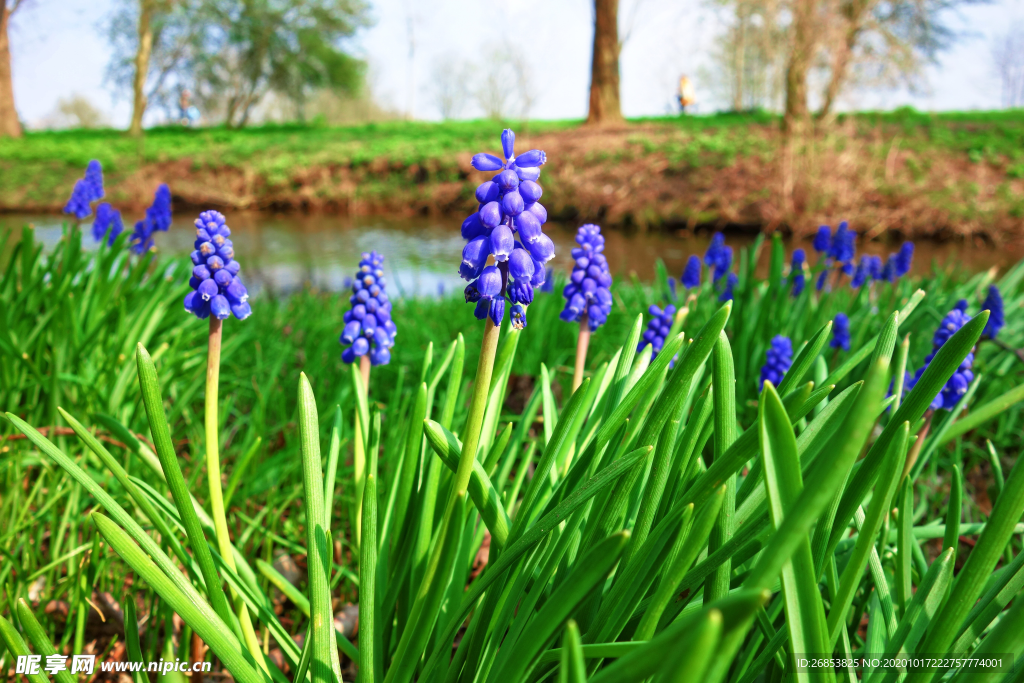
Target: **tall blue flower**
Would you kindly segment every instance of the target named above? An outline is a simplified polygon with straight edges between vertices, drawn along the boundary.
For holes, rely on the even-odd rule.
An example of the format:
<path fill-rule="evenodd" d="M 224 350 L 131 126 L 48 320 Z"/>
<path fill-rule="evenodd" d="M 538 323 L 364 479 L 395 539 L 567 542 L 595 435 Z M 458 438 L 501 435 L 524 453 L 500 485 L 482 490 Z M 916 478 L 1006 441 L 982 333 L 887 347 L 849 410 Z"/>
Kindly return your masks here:
<path fill-rule="evenodd" d="M 933 409 L 943 408 L 950 410 L 954 408 L 968 388 L 973 378 L 972 368 L 974 357 L 973 348 L 929 406 Z M 970 317 L 958 308 L 954 308 L 942 320 L 933 337 L 933 350 L 925 359 L 923 364 L 917 371 L 914 376 L 906 382 L 906 390 L 910 391 L 920 379 L 928 365 L 945 342 L 950 338 L 965 324 L 969 321 Z"/>
<path fill-rule="evenodd" d="M 108 202 L 103 202 L 98 205 L 96 209 L 96 214 L 92 230 L 92 235 L 97 242 L 102 241 L 106 235 L 108 238 L 108 246 L 113 245 L 114 242 L 124 229 L 123 223 L 120 211 L 116 210 Z"/>
<path fill-rule="evenodd" d="M 91 160 L 88 164 L 83 178 L 76 181 L 71 195 L 63 210 L 67 214 L 73 215 L 80 220 L 88 217 L 91 213 L 91 203 L 100 200 L 104 195 L 102 169 L 100 163 L 96 160 Z"/>
<path fill-rule="evenodd" d="M 715 268 L 722 256 L 725 247 L 724 234 L 720 232 L 715 232 L 709 245 L 704 257 L 704 263 L 710 269 Z"/>
<path fill-rule="evenodd" d="M 870 258 L 868 272 L 872 280 L 882 280 L 883 266 L 881 257 L 877 255 L 872 255 L 868 257 Z"/>
<path fill-rule="evenodd" d="M 766 361 L 761 369 L 759 386 L 763 388 L 765 381 L 771 381 L 774 386 L 778 386 L 783 377 L 790 367 L 792 362 L 792 344 L 789 338 L 778 334 L 771 340 L 770 345 L 766 353 Z"/>
<path fill-rule="evenodd" d="M 968 301 L 965 299 L 959 299 L 956 303 L 954 307 L 962 312 L 966 313 L 967 309 L 969 305 Z"/>
<path fill-rule="evenodd" d="M 910 271 L 912 265 L 914 250 L 914 243 L 906 240 L 901 246 L 900 250 L 897 252 L 894 264 L 895 268 L 895 273 L 897 277 L 902 277 Z"/>
<path fill-rule="evenodd" d="M 466 300 L 477 304 L 474 314 L 480 319 L 491 318 L 495 325 L 500 325 L 503 319 L 506 299 L 518 306 L 513 324 L 520 328 L 525 326 L 525 307 L 532 303 L 535 288 L 545 285 L 546 275 L 544 264 L 554 256 L 554 243 L 541 229 L 548 216 L 546 210 L 539 202 L 543 192 L 537 181 L 546 158 L 544 151 L 530 150 L 516 157 L 514 153 L 515 135 L 511 129 L 505 129 L 501 136 L 504 159 L 485 153 L 475 154 L 471 163 L 478 171 L 496 171 L 495 175 L 476 189 L 479 208 L 462 222 L 462 235 L 467 241 L 459 274 L 471 283 L 466 289 Z M 488 258 L 492 254 L 497 265 L 498 287 L 493 291 L 493 276 L 481 284 Z"/>
<path fill-rule="evenodd" d="M 848 275 L 852 273 L 853 269 L 853 260 L 855 253 L 856 233 L 849 229 L 847 221 L 842 221 L 837 228 L 827 255 L 835 262 L 841 265 L 842 271 Z"/>
<path fill-rule="evenodd" d="M 830 251 L 832 236 L 830 227 L 826 225 L 821 225 L 818 230 L 813 241 L 813 247 L 816 252 L 820 254 L 825 254 Z"/>
<path fill-rule="evenodd" d="M 700 257 L 695 255 L 691 255 L 688 260 L 684 270 L 681 276 L 681 282 L 686 289 L 690 289 L 700 285 L 702 266 Z"/>
<path fill-rule="evenodd" d="M 806 259 L 805 251 L 799 248 L 794 250 L 792 256 L 790 277 L 792 284 L 792 296 L 796 297 L 800 295 L 805 287 L 806 279 L 804 270 L 804 266 Z"/>
<path fill-rule="evenodd" d="M 605 240 L 601 234 L 599 225 L 585 224 L 578 229 L 576 239 L 578 246 L 571 251 L 575 262 L 570 279 L 563 292 L 566 302 L 565 307 L 560 315 L 561 319 L 568 322 L 580 321 L 585 314 L 590 330 L 594 331 L 604 324 L 611 309 L 612 300 L 609 289 L 612 282 L 606 258 L 603 253 Z M 523 319 L 525 324 L 525 310 Z"/>
<path fill-rule="evenodd" d="M 735 274 L 730 272 L 728 276 L 724 287 L 718 298 L 719 302 L 723 302 L 731 300 L 734 298 L 734 288 L 738 281 L 738 276 Z"/>
<path fill-rule="evenodd" d="M 884 266 L 881 271 L 879 279 L 892 283 L 896 281 L 896 267 L 895 263 L 896 259 L 895 255 L 891 254 L 886 261 Z"/>
<path fill-rule="evenodd" d="M 990 310 L 990 317 L 982 334 L 994 340 L 1005 323 L 1004 308 L 1004 303 L 999 288 L 990 284 L 987 295 L 982 305 L 982 310 Z"/>
<path fill-rule="evenodd" d="M 671 329 L 676 309 L 673 305 L 666 306 L 664 310 L 653 304 L 649 307 L 648 312 L 651 316 L 647 328 L 644 332 L 642 338 L 637 347 L 637 352 L 642 351 L 647 344 L 652 344 L 652 361 L 662 349 Z"/>
<path fill-rule="evenodd" d="M 833 321 L 833 337 L 830 343 L 830 347 L 847 351 L 850 349 L 850 329 L 848 317 L 844 312 L 837 313 Z"/>
<path fill-rule="evenodd" d="M 191 257 L 194 266 L 189 283 L 193 290 L 186 295 L 184 302 L 185 309 L 203 320 L 211 315 L 221 320 L 233 315 L 241 321 L 251 314 L 247 291 L 239 278 L 240 266 L 234 258 L 233 244 L 229 237 L 231 232 L 220 212 L 209 210 L 201 213 L 195 223 L 197 235 Z"/>
<path fill-rule="evenodd" d="M 855 288 L 859 288 L 864 285 L 867 280 L 871 277 L 871 272 L 872 260 L 871 256 L 865 255 L 861 258 L 853 274 L 851 281 L 851 287 Z"/>
<path fill-rule="evenodd" d="M 149 250 L 154 246 L 153 235 L 156 231 L 168 231 L 172 220 L 171 195 L 167 184 L 161 184 L 155 192 L 153 203 L 146 210 L 145 217 L 136 223 L 130 239 L 131 247 L 135 253 L 141 254 Z"/>
<path fill-rule="evenodd" d="M 342 317 L 345 325 L 339 341 L 348 347 L 342 352 L 342 360 L 346 363 L 352 363 L 359 357 L 368 354 L 372 365 L 387 365 L 390 360 L 390 350 L 394 345 L 397 329 L 391 317 L 392 305 L 386 294 L 386 282 L 382 267 L 384 258 L 375 251 L 362 254 L 358 269 L 352 284 L 352 294 L 349 300 L 353 307 Z"/>
<path fill-rule="evenodd" d="M 670 293 L 673 300 L 677 300 L 678 297 L 677 292 L 677 282 L 675 278 L 671 276 L 667 276 L 667 282 Z"/>

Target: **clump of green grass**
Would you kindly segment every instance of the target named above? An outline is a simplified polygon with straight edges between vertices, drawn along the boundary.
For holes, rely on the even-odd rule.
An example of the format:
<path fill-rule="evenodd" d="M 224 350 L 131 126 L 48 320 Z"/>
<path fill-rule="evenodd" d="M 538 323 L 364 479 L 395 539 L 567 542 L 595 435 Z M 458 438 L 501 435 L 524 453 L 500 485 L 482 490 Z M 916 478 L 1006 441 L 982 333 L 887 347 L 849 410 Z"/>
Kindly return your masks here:
<path fill-rule="evenodd" d="M 559 296 L 538 294 L 525 331 L 470 323 L 469 306 L 455 299 L 402 299 L 392 312 L 401 331 L 390 366 L 375 369 L 370 385 L 337 361 L 340 319 L 323 293 L 256 301 L 252 319 L 226 327 L 219 408 L 205 437 L 199 423 L 205 325 L 177 310 L 182 293 L 152 257 L 128 262 L 118 244 L 87 261 L 71 229 L 56 252 L 43 258 L 26 231 L 2 270 L 0 300 L 36 306 L 3 306 L 4 446 L 0 574 L 9 606 L 0 622 L 5 666 L 25 652 L 82 651 L 94 589 L 121 597 L 131 658 L 198 657 L 195 642 L 238 681 L 385 681 L 768 681 L 786 676 L 829 681 L 852 672 L 798 669 L 798 655 L 989 655 L 1024 652 L 1024 608 L 1009 605 L 1024 583 L 1018 523 L 1024 510 L 1024 470 L 1001 457 L 1019 453 L 1021 319 L 1023 264 L 1000 277 L 1009 322 L 997 343 L 980 339 L 988 313 L 977 314 L 942 347 L 912 390 L 887 397 L 891 378 L 920 364 L 937 323 L 961 296 L 974 302 L 995 275 L 936 272 L 925 278 L 790 297 L 781 240 L 758 241 L 742 253 L 734 300 L 723 305 L 709 282 L 686 297 L 666 345 L 654 359 L 639 343 L 646 306 L 672 298 L 662 272 L 655 284 L 618 283 L 610 322 L 593 337 L 587 380 L 569 393 L 573 326 L 558 322 Z M 225 453 L 226 530 L 205 507 L 202 453 L 213 437 Z M 765 349 L 776 333 L 792 337 L 796 356 L 779 387 L 756 385 Z M 976 379 L 956 410 L 929 412 L 930 401 L 974 348 Z M 993 474 L 992 508 L 961 499 L 964 473 L 980 464 Z M 830 349 L 831 319 L 838 310 L 848 313 L 853 334 L 850 352 Z M 359 631 L 345 635 L 332 626 L 337 600 L 358 602 Z M 348 452 L 365 456 L 365 483 L 358 501 Z M 63 625 L 41 612 L 50 598 L 69 604 Z M 278 551 L 305 562 L 306 574 L 285 576 Z M 896 680 L 898 671 L 862 671 L 869 680 Z M 762 249 L 770 264 L 767 280 L 754 273 Z M 43 334 L 58 316 L 66 321 L 63 334 Z M 939 673 L 917 669 L 908 680 L 934 680 Z M 948 505 L 941 485 L 956 484 Z M 172 613 L 187 625 L 176 632 Z"/>

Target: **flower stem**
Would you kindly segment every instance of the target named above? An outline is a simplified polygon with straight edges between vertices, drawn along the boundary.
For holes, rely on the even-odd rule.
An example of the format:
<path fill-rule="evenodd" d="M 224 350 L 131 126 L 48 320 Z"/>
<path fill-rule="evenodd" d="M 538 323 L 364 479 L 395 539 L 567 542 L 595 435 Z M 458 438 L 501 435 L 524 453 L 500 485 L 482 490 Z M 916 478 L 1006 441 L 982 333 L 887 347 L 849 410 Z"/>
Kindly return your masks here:
<path fill-rule="evenodd" d="M 579 321 L 579 332 L 577 341 L 576 354 L 572 391 L 575 392 L 582 383 L 591 332 L 590 331 L 587 312 L 583 311 Z"/>
<path fill-rule="evenodd" d="M 219 450 L 218 390 L 220 357 L 222 342 L 222 321 L 211 316 L 208 341 L 208 358 L 205 399 L 205 423 L 207 476 L 209 488 L 211 511 L 217 538 L 218 550 L 226 566 L 232 571 L 236 570 L 225 514 L 222 489 Z M 248 610 L 239 595 L 232 589 L 235 608 L 248 649 L 256 663 L 266 672 L 267 669 L 261 647 L 253 627 Z"/>
<path fill-rule="evenodd" d="M 501 327 L 495 325 L 489 318 L 484 321 L 485 328 L 476 377 L 474 381 L 473 394 L 463 440 L 463 448 L 456 474 L 452 495 L 453 501 L 456 494 L 464 493 L 467 489 L 480 439 L 482 426 Z"/>
<path fill-rule="evenodd" d="M 353 527 L 355 534 L 355 544 L 358 549 L 360 544 L 362 525 L 362 510 L 363 494 L 366 478 L 365 466 L 366 462 L 364 426 L 361 422 L 358 408 L 355 412 L 354 441 L 354 455 L 353 460 L 356 491 L 355 502 L 355 519 Z M 364 390 L 368 397 L 371 365 L 369 355 L 365 353 L 360 359 L 360 372 L 362 377 Z"/>

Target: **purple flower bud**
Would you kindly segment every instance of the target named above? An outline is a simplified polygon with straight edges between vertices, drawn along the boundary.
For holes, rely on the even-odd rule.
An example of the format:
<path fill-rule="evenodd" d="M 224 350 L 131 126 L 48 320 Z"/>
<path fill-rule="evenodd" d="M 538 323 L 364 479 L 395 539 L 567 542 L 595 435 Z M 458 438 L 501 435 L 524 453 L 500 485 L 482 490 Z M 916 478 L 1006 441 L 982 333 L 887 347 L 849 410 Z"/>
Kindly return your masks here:
<path fill-rule="evenodd" d="M 356 338 L 351 347 L 357 356 L 364 356 L 369 350 L 369 341 L 364 337 L 361 336 Z"/>
<path fill-rule="evenodd" d="M 527 326 L 526 309 L 522 304 L 517 303 L 512 306 L 510 314 L 511 324 L 514 329 L 523 329 Z"/>
<path fill-rule="evenodd" d="M 501 221 L 501 209 L 498 202 L 492 201 L 482 206 L 479 211 L 480 221 L 487 229 L 492 229 L 498 225 Z"/>
<path fill-rule="evenodd" d="M 215 271 L 219 269 L 224 267 L 224 261 L 218 256 L 214 255 L 207 258 L 207 266 L 211 271 Z"/>
<path fill-rule="evenodd" d="M 248 294 L 246 289 L 242 283 L 236 277 L 225 289 L 225 294 L 232 303 L 245 303 L 248 299 Z"/>
<path fill-rule="evenodd" d="M 546 284 L 547 280 L 547 276 L 546 267 L 534 258 L 534 273 L 531 279 L 531 285 L 534 287 L 540 287 Z"/>
<path fill-rule="evenodd" d="M 502 262 L 507 260 L 514 247 L 514 240 L 511 229 L 506 224 L 501 224 L 493 229 L 490 236 L 491 248 L 493 254 L 496 262 Z"/>
<path fill-rule="evenodd" d="M 515 161 L 517 166 L 523 168 L 538 167 L 546 163 L 546 155 L 542 150 L 532 149 L 518 156 Z"/>
<path fill-rule="evenodd" d="M 504 129 L 501 135 L 502 148 L 506 159 L 512 159 L 514 155 L 514 149 L 515 133 L 510 129 Z"/>
<path fill-rule="evenodd" d="M 343 350 L 341 358 L 344 363 L 349 364 L 354 362 L 357 357 L 352 346 L 350 346 Z"/>
<path fill-rule="evenodd" d="M 230 273 L 225 269 L 220 269 L 214 274 L 214 279 L 218 286 L 223 288 L 228 286 L 232 283 L 234 279 Z"/>
<path fill-rule="evenodd" d="M 538 201 L 541 197 L 543 193 L 541 186 L 537 183 L 529 180 L 519 184 L 519 192 L 526 204 L 530 204 Z"/>
<path fill-rule="evenodd" d="M 222 295 L 217 295 L 212 298 L 210 305 L 211 314 L 216 318 L 220 320 L 223 320 L 230 316 L 231 312 L 229 303 L 226 297 Z"/>
<path fill-rule="evenodd" d="M 517 282 L 521 280 L 528 281 L 532 278 L 535 270 L 534 261 L 526 249 L 518 247 L 514 249 L 509 257 L 509 273 Z"/>
<path fill-rule="evenodd" d="M 225 266 L 226 270 L 234 276 L 237 276 L 240 271 L 240 265 L 237 260 L 233 260 Z"/>
<path fill-rule="evenodd" d="M 209 269 L 204 265 L 198 265 L 193 268 L 192 273 L 193 277 L 194 277 L 201 281 L 211 278 L 211 274 Z"/>
<path fill-rule="evenodd" d="M 219 288 L 212 278 L 204 279 L 196 290 L 201 296 L 204 301 L 210 301 L 215 296 L 219 295 Z"/>
<path fill-rule="evenodd" d="M 184 299 L 184 306 L 185 310 L 189 312 L 193 312 L 197 298 L 201 303 L 201 298 L 196 291 L 191 291 L 187 293 Z"/>
<path fill-rule="evenodd" d="M 517 190 L 513 190 L 504 195 L 501 202 L 501 207 L 505 214 L 510 215 L 514 217 L 520 215 L 524 209 L 524 202 L 522 197 Z"/>
<path fill-rule="evenodd" d="M 389 364 L 391 355 L 388 348 L 380 347 L 379 346 L 372 349 L 370 353 L 371 365 L 376 366 Z"/>
<path fill-rule="evenodd" d="M 502 324 L 504 315 L 505 301 L 503 298 L 494 298 L 490 302 L 488 314 L 492 321 L 496 326 L 500 326 Z"/>
<path fill-rule="evenodd" d="M 477 278 L 482 270 L 491 251 L 490 239 L 485 236 L 481 236 L 469 241 L 463 249 L 463 259 L 460 269 L 460 275 L 467 280 L 472 280 Z"/>
<path fill-rule="evenodd" d="M 464 292 L 465 300 L 467 303 L 472 302 L 476 302 L 480 300 L 481 296 L 474 281 L 465 287 Z"/>
<path fill-rule="evenodd" d="M 502 160 L 492 155 L 484 153 L 480 153 L 473 156 L 471 163 L 476 170 L 483 171 L 497 171 L 504 167 Z"/>
<path fill-rule="evenodd" d="M 527 249 L 533 258 L 544 264 L 554 256 L 554 245 L 551 239 L 546 235 L 541 233 L 537 239 L 530 243 L 526 244 Z"/>
<path fill-rule="evenodd" d="M 520 181 L 536 181 L 539 179 L 541 172 L 540 168 L 536 167 L 526 168 L 520 168 L 517 166 L 515 170 Z"/>
<path fill-rule="evenodd" d="M 514 171 L 506 169 L 497 175 L 496 178 L 497 184 L 501 190 L 505 192 L 516 189 L 519 185 L 519 179 Z"/>
<path fill-rule="evenodd" d="M 485 204 L 492 201 L 496 201 L 499 197 L 499 188 L 497 183 L 489 180 L 478 186 L 475 195 L 478 202 L 482 204 Z"/>
<path fill-rule="evenodd" d="M 538 202 L 534 202 L 524 208 L 524 211 L 528 211 L 534 215 L 538 219 L 541 224 L 547 222 L 548 216 L 545 207 Z"/>
<path fill-rule="evenodd" d="M 355 304 L 351 310 L 352 315 L 354 319 L 358 320 L 362 320 L 366 316 L 367 312 L 366 306 L 362 304 Z"/>
<path fill-rule="evenodd" d="M 354 320 L 346 324 L 340 338 L 341 343 L 348 345 L 353 343 L 358 335 L 361 327 L 359 320 Z"/>
<path fill-rule="evenodd" d="M 198 250 L 197 250 L 190 253 L 190 258 L 194 266 L 195 265 L 199 265 L 203 263 L 204 259 Z"/>
<path fill-rule="evenodd" d="M 474 311 L 474 316 L 479 320 L 483 320 L 487 318 L 490 302 L 488 299 L 482 299 L 477 302 Z"/>
<path fill-rule="evenodd" d="M 525 211 L 515 218 L 515 224 L 524 243 L 528 243 L 536 240 L 541 233 L 542 227 L 540 222 L 533 213 Z"/>
<path fill-rule="evenodd" d="M 494 297 L 501 293 L 502 285 L 502 278 L 501 273 L 496 266 L 488 266 L 484 268 L 476 282 L 477 288 L 482 298 L 487 298 Z"/>
<path fill-rule="evenodd" d="M 528 281 L 524 280 L 512 283 L 509 290 L 510 294 L 510 299 L 514 302 L 528 305 L 533 302 L 534 294 L 534 290 L 532 284 Z"/>

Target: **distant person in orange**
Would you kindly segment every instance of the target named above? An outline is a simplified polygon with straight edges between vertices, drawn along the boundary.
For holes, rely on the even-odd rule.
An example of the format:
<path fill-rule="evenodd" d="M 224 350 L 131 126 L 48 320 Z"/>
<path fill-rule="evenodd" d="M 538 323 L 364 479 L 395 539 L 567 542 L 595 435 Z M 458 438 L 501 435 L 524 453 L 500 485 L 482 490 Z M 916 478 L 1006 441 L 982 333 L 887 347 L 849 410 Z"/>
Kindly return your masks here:
<path fill-rule="evenodd" d="M 686 75 L 682 75 L 679 80 L 678 96 L 678 100 L 680 107 L 680 112 L 685 114 L 687 107 L 691 106 L 695 101 L 695 94 L 692 82 Z"/>

